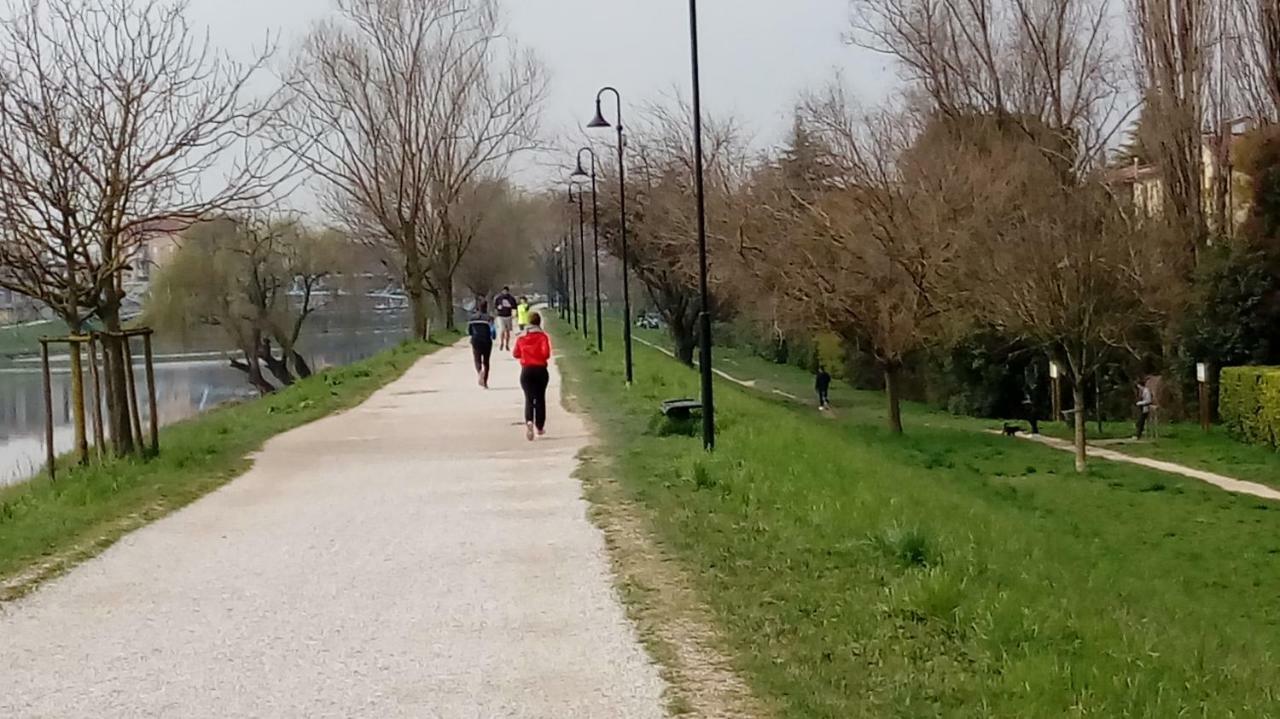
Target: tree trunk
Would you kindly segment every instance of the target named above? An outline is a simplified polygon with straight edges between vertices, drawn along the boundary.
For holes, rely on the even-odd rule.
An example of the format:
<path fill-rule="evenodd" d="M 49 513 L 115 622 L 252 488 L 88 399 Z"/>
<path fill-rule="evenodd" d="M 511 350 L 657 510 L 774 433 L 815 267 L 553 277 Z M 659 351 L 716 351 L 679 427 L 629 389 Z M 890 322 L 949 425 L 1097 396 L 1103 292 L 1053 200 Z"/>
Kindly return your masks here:
<path fill-rule="evenodd" d="M 305 379 L 312 376 L 313 372 L 303 356 L 295 350 L 290 350 L 295 374 L 300 379 Z"/>
<path fill-rule="evenodd" d="M 407 238 L 402 238 L 401 243 L 405 256 L 404 278 L 405 290 L 410 307 L 412 322 L 413 339 L 426 342 L 429 329 L 429 315 L 426 304 L 426 295 L 424 291 L 424 272 L 415 233 L 409 232 Z"/>
<path fill-rule="evenodd" d="M 262 338 L 258 345 L 259 358 L 281 385 L 286 386 L 293 384 L 294 378 L 288 367 L 286 356 L 278 358 L 273 353 L 271 342 L 268 338 Z"/>
<path fill-rule="evenodd" d="M 135 445 L 129 408 L 127 372 L 131 371 L 125 360 L 122 337 L 107 334 L 102 337 L 105 362 L 105 377 L 108 417 L 113 449 L 117 456 L 132 454 L 135 450 Z M 101 309 L 100 316 L 108 333 L 119 333 L 122 328 L 117 301 L 108 301 Z"/>
<path fill-rule="evenodd" d="M 1073 414 L 1074 424 L 1075 470 L 1082 473 L 1086 471 L 1086 430 L 1085 393 L 1082 379 L 1077 377 L 1073 383 L 1073 392 L 1074 410 Z"/>
<path fill-rule="evenodd" d="M 89 452 L 86 425 L 85 396 L 80 344 L 76 342 L 69 342 L 71 370 L 72 405 L 75 437 L 75 445 L 79 454 L 81 464 L 87 464 L 89 460 Z"/>
<path fill-rule="evenodd" d="M 252 334 L 248 347 L 241 348 L 245 358 L 243 363 L 231 362 L 232 367 L 246 373 L 250 383 L 261 395 L 266 395 L 275 391 L 275 387 L 263 377 L 258 357 L 261 346 L 260 333 L 255 330 Z"/>
<path fill-rule="evenodd" d="M 439 284 L 439 289 L 436 295 L 437 308 L 444 321 L 445 329 L 451 331 L 456 329 L 456 322 L 454 310 L 454 292 L 452 278 L 443 279 Z"/>
<path fill-rule="evenodd" d="M 885 390 L 888 406 L 888 425 L 891 432 L 899 435 L 903 433 L 901 414 L 898 376 L 899 368 L 894 365 L 889 365 L 884 368 Z"/>

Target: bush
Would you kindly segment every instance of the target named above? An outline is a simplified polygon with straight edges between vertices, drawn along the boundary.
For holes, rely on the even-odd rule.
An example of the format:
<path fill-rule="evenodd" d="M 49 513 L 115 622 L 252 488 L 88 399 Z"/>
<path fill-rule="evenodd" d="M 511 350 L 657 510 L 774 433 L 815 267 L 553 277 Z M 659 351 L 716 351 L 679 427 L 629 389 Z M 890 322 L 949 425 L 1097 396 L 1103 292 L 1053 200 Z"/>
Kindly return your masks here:
<path fill-rule="evenodd" d="M 1223 422 L 1231 434 L 1242 441 L 1275 447 L 1280 439 L 1280 367 L 1246 366 L 1223 368 L 1220 378 L 1220 398 L 1219 411 Z"/>

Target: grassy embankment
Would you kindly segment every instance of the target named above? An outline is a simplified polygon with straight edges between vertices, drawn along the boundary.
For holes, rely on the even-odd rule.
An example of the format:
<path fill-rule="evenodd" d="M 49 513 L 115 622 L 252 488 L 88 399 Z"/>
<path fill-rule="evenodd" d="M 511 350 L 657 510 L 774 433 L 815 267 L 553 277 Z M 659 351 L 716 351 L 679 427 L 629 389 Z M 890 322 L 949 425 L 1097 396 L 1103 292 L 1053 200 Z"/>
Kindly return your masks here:
<path fill-rule="evenodd" d="M 125 533 L 185 505 L 241 474 L 252 462 L 246 457 L 272 436 L 357 404 L 382 386 L 400 376 L 418 358 L 439 348 L 440 344 L 405 344 L 349 366 L 326 371 L 265 398 L 220 408 L 160 430 L 161 455 L 151 460 L 114 460 L 90 466 L 63 469 L 54 483 L 44 474 L 18 486 L 0 489 L 0 601 L 24 593 L 40 580 L 101 551 Z"/>
<path fill-rule="evenodd" d="M 40 351 L 39 338 L 46 336 L 58 336 L 66 333 L 66 326 L 60 322 L 51 321 L 32 324 L 12 325 L 0 327 L 0 357 L 36 354 Z"/>
<path fill-rule="evenodd" d="M 795 717 L 1280 716 L 1270 659 L 1280 651 L 1280 532 L 1280 506 L 1141 468 L 1098 462 L 1085 477 L 1073 473 L 1070 454 L 974 431 L 975 422 L 911 408 L 905 438 L 882 430 L 882 408 L 868 395 L 832 422 L 811 409 L 718 382 L 720 442 L 714 455 L 703 454 L 697 437 L 665 435 L 655 417 L 660 399 L 697 394 L 696 374 L 651 350 L 638 348 L 636 386 L 624 390 L 617 341 L 601 356 L 579 350 L 580 342 L 562 341 L 570 387 L 593 416 L 624 487 L 644 507 L 657 540 L 697 577 L 697 587 L 722 629 L 737 667 L 764 701 Z M 790 385 L 757 389 L 804 390 L 793 376 Z"/>
<path fill-rule="evenodd" d="M 1222 426 L 1215 426 L 1207 433 L 1196 423 L 1161 423 L 1157 438 L 1149 437 L 1141 442 L 1127 441 L 1134 432 L 1133 420 L 1105 422 L 1101 434 L 1092 420 L 1087 427 L 1090 441 L 1105 440 L 1108 448 L 1131 455 L 1178 463 L 1192 468 L 1215 472 L 1239 479 L 1280 487 L 1280 454 L 1269 448 L 1245 444 L 1231 438 Z M 717 348 L 716 365 L 737 379 L 756 380 L 755 390 L 775 397 L 774 389 L 789 393 L 811 406 L 815 403 L 812 376 L 796 367 L 775 364 L 747 352 L 732 348 Z M 853 423 L 875 423 L 884 421 L 884 398 L 882 393 L 855 390 L 837 381 L 833 386 L 834 418 Z M 978 432 L 988 432 L 1001 427 L 1002 422 L 957 416 L 919 404 L 904 403 L 904 422 L 908 432 L 921 425 L 950 427 Z M 1070 440 L 1072 431 L 1066 422 L 1041 422 L 1041 431 L 1048 436 Z M 644 332 L 639 336 L 660 345 L 665 341 L 660 333 Z M 1027 427 L 1027 423 L 1019 420 L 1014 423 Z"/>

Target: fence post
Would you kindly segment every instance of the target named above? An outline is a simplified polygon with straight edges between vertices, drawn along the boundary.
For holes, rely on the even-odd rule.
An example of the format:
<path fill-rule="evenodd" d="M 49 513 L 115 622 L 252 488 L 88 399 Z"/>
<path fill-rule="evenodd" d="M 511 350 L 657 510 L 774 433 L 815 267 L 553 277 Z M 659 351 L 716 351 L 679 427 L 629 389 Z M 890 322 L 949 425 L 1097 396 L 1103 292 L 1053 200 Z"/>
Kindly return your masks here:
<path fill-rule="evenodd" d="M 93 410 L 91 414 L 95 445 L 100 459 L 104 458 L 106 454 L 102 412 L 102 393 L 100 375 L 97 356 L 96 336 L 90 332 L 88 339 L 88 357 L 90 364 L 90 373 L 93 386 Z"/>
<path fill-rule="evenodd" d="M 48 339 L 40 338 L 42 371 L 42 386 L 46 420 L 45 427 L 46 455 L 48 470 L 51 481 L 56 480 L 56 461 L 54 445 L 54 424 Z"/>
<path fill-rule="evenodd" d="M 154 370 L 152 343 L 152 332 L 148 330 L 143 334 L 145 359 L 145 371 L 148 387 L 149 415 L 151 450 L 153 455 L 158 455 L 159 451 L 158 434 L 158 422 L 157 395 Z"/>

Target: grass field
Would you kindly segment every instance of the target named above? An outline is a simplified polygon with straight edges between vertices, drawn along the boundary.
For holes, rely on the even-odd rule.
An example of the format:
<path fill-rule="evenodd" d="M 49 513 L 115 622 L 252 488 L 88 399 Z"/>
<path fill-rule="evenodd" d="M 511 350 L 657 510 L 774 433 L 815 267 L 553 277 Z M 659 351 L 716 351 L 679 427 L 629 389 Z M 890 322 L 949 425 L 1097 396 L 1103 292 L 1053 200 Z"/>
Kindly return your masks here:
<path fill-rule="evenodd" d="M 974 431 L 972 422 L 911 408 L 904 438 L 883 431 L 880 405 L 845 396 L 840 422 L 826 419 L 813 410 L 718 382 L 719 446 L 713 455 L 656 418 L 659 400 L 697 394 L 697 374 L 650 350 L 638 349 L 636 384 L 624 390 L 617 342 L 601 356 L 580 350 L 581 341 L 561 340 L 572 390 L 594 417 L 625 488 L 645 507 L 656 538 L 691 571 L 725 636 L 738 668 L 761 697 L 790 717 L 1280 717 L 1271 659 L 1280 651 L 1280 507 L 1145 469 L 1099 462 L 1086 477 L 1073 473 L 1070 454 Z"/>
<path fill-rule="evenodd" d="M 56 336 L 65 334 L 67 326 L 59 322 L 51 321 L 31 324 L 0 326 L 0 357 L 34 354 L 39 352 L 39 338 L 46 336 Z"/>
<path fill-rule="evenodd" d="M 1241 443 L 1230 437 L 1220 425 L 1206 432 L 1196 423 L 1166 423 L 1160 425 L 1158 438 L 1139 441 L 1108 442 L 1108 448 L 1137 456 L 1173 462 L 1239 479 L 1280 487 L 1280 454 L 1268 448 Z M 801 369 L 788 365 L 778 365 L 747 352 L 733 348 L 717 348 L 716 366 L 737 379 L 755 380 L 754 389 L 764 395 L 781 397 L 772 391 L 776 389 L 796 396 L 799 402 L 815 405 L 812 376 Z M 840 422 L 863 423 L 883 423 L 885 415 L 883 393 L 855 390 L 837 381 L 832 388 L 835 419 Z M 960 417 L 916 403 L 903 403 L 904 423 L 909 434 L 919 427 L 949 427 L 987 433 L 1002 426 L 1000 421 Z M 1089 439 L 1126 440 L 1133 435 L 1133 421 L 1107 421 L 1100 432 L 1092 420 L 1087 427 Z M 1041 422 L 1041 431 L 1046 435 L 1070 440 L 1073 430 L 1064 422 Z M 642 332 L 639 336 L 660 346 L 666 341 L 660 333 Z"/>
<path fill-rule="evenodd" d="M 28 591 L 36 582 L 102 550 L 128 531 L 187 504 L 242 473 L 251 463 L 247 456 L 274 435 L 359 403 L 380 387 L 402 374 L 416 359 L 440 346 L 424 343 L 403 345 L 356 364 L 326 371 L 265 398 L 217 409 L 160 430 L 161 454 L 152 460 L 116 460 L 86 467 L 64 468 L 53 483 L 44 475 L 0 492 L 0 601 Z"/>

